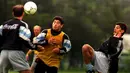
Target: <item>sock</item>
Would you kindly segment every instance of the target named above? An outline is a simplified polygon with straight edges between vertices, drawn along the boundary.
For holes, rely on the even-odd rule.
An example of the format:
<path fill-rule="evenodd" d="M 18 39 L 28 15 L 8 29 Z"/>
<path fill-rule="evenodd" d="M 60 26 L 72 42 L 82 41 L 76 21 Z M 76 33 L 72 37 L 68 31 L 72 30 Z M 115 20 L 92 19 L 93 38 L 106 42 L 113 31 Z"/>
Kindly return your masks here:
<path fill-rule="evenodd" d="M 93 71 L 91 70 L 93 70 L 93 66 L 90 62 L 89 64 L 86 64 L 86 66 L 87 70 Z"/>

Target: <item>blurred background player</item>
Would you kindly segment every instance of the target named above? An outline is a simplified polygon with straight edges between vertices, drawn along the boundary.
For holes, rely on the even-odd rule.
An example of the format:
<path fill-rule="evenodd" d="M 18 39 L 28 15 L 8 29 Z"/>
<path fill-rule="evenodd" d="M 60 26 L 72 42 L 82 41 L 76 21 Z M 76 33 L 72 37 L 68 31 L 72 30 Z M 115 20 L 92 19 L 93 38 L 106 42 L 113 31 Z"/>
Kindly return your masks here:
<path fill-rule="evenodd" d="M 26 59 L 29 60 L 29 58 L 30 54 L 34 53 L 33 58 L 33 60 L 31 66 L 31 71 L 34 72 L 34 68 L 36 64 L 35 60 L 36 60 L 38 52 L 37 50 L 32 50 L 30 48 L 26 55 Z M 37 25 L 36 24 L 33 28 L 33 31 L 34 35 L 33 39 L 37 37 L 35 36 L 39 36 L 38 35 L 41 31 L 41 26 Z M 44 48 L 42 46 L 39 48 Z"/>
<path fill-rule="evenodd" d="M 28 28 L 28 24 L 26 22 L 22 21 L 22 20 L 24 16 L 24 9 L 23 5 L 15 5 L 15 7 L 14 5 L 12 9 L 12 13 L 14 17 L 14 18 L 7 21 L 3 24 L 0 27 L 0 34 L 3 38 L 2 46 L 0 48 L 2 49 L 0 57 L 0 73 L 8 73 L 8 70 L 11 68 L 15 69 L 14 70 L 19 72 L 20 73 L 31 73 L 29 64 L 27 62 L 25 56 L 25 51 L 26 47 L 32 49 L 36 48 L 36 46 L 31 43 L 30 40 L 31 33 L 29 29 Z"/>
<path fill-rule="evenodd" d="M 82 53 L 83 55 L 84 61 L 88 70 L 87 73 L 95 73 L 96 70 L 99 73 L 117 73 L 118 71 L 118 63 L 119 57 L 123 49 L 123 40 L 122 36 L 123 36 L 127 29 L 127 28 L 126 24 L 122 23 L 116 23 L 114 29 L 113 35 L 107 40 L 103 42 L 99 49 L 97 51 L 93 51 L 95 50 L 88 44 L 83 45 L 82 49 Z M 94 65 L 93 65 L 89 62 L 94 62 Z M 93 69 L 94 66 L 94 71 Z"/>
<path fill-rule="evenodd" d="M 45 40 L 47 40 L 48 44 L 44 45 L 44 50 L 38 53 L 40 54 L 37 55 L 39 59 L 36 59 L 37 64 L 35 68 L 35 73 L 57 73 L 60 65 L 60 62 L 63 57 L 63 55 L 70 51 L 71 47 L 71 43 L 69 38 L 67 34 L 65 34 L 62 30 L 64 23 L 63 18 L 60 16 L 55 16 L 52 22 L 52 28 L 46 29 L 44 30 L 37 36 L 35 41 L 33 42 L 37 44 L 43 44 L 41 43 Z"/>

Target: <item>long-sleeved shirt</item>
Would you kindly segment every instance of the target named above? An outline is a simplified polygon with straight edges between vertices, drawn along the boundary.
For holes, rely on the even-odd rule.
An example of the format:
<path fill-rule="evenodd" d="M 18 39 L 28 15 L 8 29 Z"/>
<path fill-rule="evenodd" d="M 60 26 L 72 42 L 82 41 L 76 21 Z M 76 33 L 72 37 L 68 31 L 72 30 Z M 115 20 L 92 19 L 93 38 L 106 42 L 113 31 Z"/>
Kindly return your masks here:
<path fill-rule="evenodd" d="M 121 53 L 121 52 L 123 49 L 123 43 L 122 42 L 123 38 L 110 37 L 110 38 L 103 43 L 98 50 L 99 51 L 103 51 L 101 52 L 105 53 L 106 56 L 110 58 L 118 58 Z"/>

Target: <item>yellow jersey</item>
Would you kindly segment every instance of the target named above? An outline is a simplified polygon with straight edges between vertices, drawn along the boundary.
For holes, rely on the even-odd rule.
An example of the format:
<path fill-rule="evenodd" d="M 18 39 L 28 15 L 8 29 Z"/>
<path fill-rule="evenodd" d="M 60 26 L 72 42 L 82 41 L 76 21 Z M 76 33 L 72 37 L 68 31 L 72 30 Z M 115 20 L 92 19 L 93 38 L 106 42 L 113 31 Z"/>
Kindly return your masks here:
<path fill-rule="evenodd" d="M 52 67 L 53 66 L 59 68 L 61 59 L 62 59 L 63 55 L 57 54 L 51 51 L 56 47 L 60 49 L 62 46 L 63 37 L 65 33 L 63 32 L 60 33 L 60 34 L 53 36 L 51 33 L 51 29 L 47 29 L 47 33 L 45 39 L 47 40 L 51 38 L 53 38 L 58 41 L 55 43 L 58 43 L 54 45 L 48 44 L 44 46 L 44 50 L 39 52 L 37 55 L 39 59 L 40 58 L 46 65 L 47 63 L 47 65 Z"/>

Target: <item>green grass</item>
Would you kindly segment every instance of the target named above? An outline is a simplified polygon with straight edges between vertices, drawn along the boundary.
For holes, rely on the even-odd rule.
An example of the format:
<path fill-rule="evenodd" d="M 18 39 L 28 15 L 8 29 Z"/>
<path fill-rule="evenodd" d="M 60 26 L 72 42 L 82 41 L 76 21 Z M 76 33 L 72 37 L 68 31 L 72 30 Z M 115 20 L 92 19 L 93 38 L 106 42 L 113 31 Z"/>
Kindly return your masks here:
<path fill-rule="evenodd" d="M 83 71 L 60 71 L 57 73 L 86 73 Z M 11 71 L 11 72 L 8 73 L 17 73 L 19 72 L 15 72 Z"/>
<path fill-rule="evenodd" d="M 85 71 L 60 71 L 57 73 L 85 73 Z M 19 72 L 15 72 L 11 71 L 11 72 L 8 73 L 17 73 Z M 130 73 L 128 72 L 117 72 L 120 73 Z"/>

